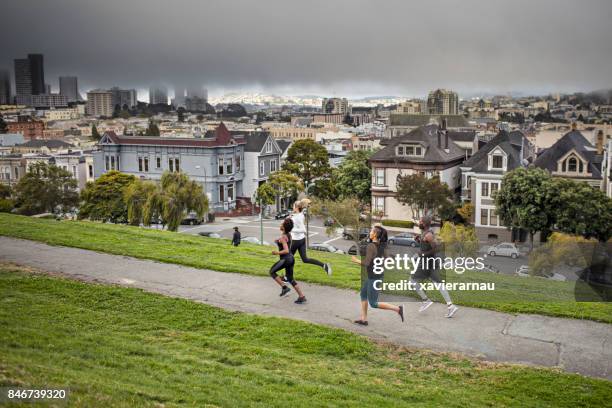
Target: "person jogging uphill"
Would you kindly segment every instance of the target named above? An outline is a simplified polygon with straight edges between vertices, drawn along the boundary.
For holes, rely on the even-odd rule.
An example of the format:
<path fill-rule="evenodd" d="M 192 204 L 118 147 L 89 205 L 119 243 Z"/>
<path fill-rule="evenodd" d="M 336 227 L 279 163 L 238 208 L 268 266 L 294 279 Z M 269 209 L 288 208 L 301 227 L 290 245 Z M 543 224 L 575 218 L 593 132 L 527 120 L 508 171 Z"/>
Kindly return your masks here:
<path fill-rule="evenodd" d="M 291 252 L 293 256 L 297 252 L 298 252 L 303 263 L 311 264 L 323 268 L 328 275 L 332 274 L 331 264 L 323 263 L 315 259 L 307 257 L 306 233 L 304 209 L 306 209 L 310 200 L 306 199 L 302 199 L 295 202 L 293 206 L 293 211 L 289 218 L 293 221 L 293 228 L 291 232 L 292 243 L 291 244 Z"/>

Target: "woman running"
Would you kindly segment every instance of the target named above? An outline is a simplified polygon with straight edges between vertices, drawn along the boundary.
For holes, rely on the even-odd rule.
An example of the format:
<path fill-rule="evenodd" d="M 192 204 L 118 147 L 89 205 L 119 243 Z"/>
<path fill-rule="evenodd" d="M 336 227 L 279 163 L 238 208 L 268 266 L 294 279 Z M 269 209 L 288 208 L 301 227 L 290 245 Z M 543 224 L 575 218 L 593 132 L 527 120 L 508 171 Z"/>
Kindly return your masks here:
<path fill-rule="evenodd" d="M 301 304 L 306 302 L 306 298 L 293 277 L 294 257 L 290 251 L 291 243 L 291 238 L 290 234 L 293 228 L 293 223 L 291 219 L 287 217 L 280 226 L 281 236 L 275 241 L 278 247 L 278 250 L 271 251 L 273 255 L 279 255 L 280 260 L 274 264 L 270 270 L 270 276 L 282 287 L 280 297 L 284 296 L 289 293 L 291 289 L 288 287 L 283 279 L 277 275 L 278 270 L 285 269 L 285 280 L 292 285 L 298 294 L 298 299 L 294 302 L 297 304 Z"/>
<path fill-rule="evenodd" d="M 367 278 L 363 276 L 360 294 L 361 302 L 361 315 L 359 320 L 353 322 L 360 325 L 368 326 L 368 322 L 367 318 L 368 304 L 373 308 L 377 308 L 394 311 L 399 315 L 403 323 L 404 320 L 403 307 L 384 302 L 378 302 L 379 291 L 375 287 L 375 281 L 383 281 L 383 274 L 378 274 L 374 273 L 374 259 L 377 257 L 384 257 L 387 244 L 388 236 L 386 229 L 380 226 L 376 226 L 371 229 L 369 236 L 371 241 L 367 246 L 365 259 L 363 262 L 355 256 L 352 256 L 352 261 L 365 267 L 367 274 Z"/>
<path fill-rule="evenodd" d="M 290 217 L 292 218 L 294 228 L 291 232 L 292 241 L 291 246 L 291 254 L 294 255 L 299 251 L 300 257 L 303 263 L 313 264 L 322 267 L 328 275 L 332 274 L 331 264 L 323 263 L 315 259 L 308 258 L 306 251 L 306 238 L 305 217 L 303 211 L 307 204 L 308 200 L 299 200 L 294 203 L 293 208 L 293 212 Z"/>

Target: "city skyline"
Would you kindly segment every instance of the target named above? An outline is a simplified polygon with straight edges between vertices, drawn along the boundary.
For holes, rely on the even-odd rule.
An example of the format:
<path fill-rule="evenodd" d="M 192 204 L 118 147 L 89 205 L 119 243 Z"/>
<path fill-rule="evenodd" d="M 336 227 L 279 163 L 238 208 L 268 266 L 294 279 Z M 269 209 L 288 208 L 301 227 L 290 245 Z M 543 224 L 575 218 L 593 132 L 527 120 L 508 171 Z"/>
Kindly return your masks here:
<path fill-rule="evenodd" d="M 459 4 L 447 1 L 408 3 L 393 1 L 372 3 L 364 1 L 315 2 L 297 5 L 274 0 L 261 3 L 234 1 L 204 4 L 188 1 L 177 4 L 134 1 L 84 5 L 72 0 L 49 3 L 9 0 L 5 8 L 7 18 L 0 31 L 15 40 L 5 45 L 0 61 L 0 68 L 10 69 L 14 59 L 30 53 L 44 54 L 47 83 L 56 91 L 59 76 L 77 75 L 82 92 L 95 88 L 126 87 L 138 89 L 140 99 L 150 86 L 165 85 L 171 88 L 175 82 L 185 80 L 205 86 L 212 96 L 235 91 L 298 95 L 309 94 L 354 97 L 377 95 L 424 96 L 432 88 L 454 89 L 461 95 L 515 92 L 533 94 L 600 90 L 611 87 L 607 71 L 612 62 L 611 28 L 608 23 L 612 10 L 610 2 L 592 1 L 587 8 L 578 2 L 544 0 L 537 2 L 516 1 L 500 4 L 475 0 Z M 56 25 L 57 20 L 71 14 L 71 24 Z M 106 30 L 102 27 L 111 20 L 118 29 Z M 27 31 L 18 29 L 26 19 L 31 22 Z"/>

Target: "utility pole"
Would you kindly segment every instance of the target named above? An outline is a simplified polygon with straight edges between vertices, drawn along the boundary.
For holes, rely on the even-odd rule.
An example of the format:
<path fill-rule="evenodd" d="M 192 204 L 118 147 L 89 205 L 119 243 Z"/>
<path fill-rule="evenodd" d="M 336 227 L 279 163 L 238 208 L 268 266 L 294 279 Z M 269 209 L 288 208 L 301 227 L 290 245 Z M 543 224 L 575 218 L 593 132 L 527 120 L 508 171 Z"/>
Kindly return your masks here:
<path fill-rule="evenodd" d="M 260 206 L 260 229 L 260 245 L 263 245 L 263 204 L 261 199 L 259 200 Z"/>

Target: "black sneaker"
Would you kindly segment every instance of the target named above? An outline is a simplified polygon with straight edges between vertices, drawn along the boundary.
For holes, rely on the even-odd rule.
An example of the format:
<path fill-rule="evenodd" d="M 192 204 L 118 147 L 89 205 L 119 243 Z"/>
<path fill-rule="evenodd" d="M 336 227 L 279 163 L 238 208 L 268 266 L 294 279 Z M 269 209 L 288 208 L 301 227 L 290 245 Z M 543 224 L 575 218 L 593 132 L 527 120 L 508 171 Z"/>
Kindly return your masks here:
<path fill-rule="evenodd" d="M 294 303 L 298 304 L 302 304 L 306 302 L 307 300 L 305 296 L 301 296 L 303 297 L 299 297 Z"/>
<path fill-rule="evenodd" d="M 368 326 L 368 321 L 363 320 L 359 319 L 360 320 L 355 320 L 354 323 L 360 325 L 364 326 Z"/>
<path fill-rule="evenodd" d="M 330 276 L 332 275 L 332 271 L 331 266 L 329 263 L 325 263 L 323 267 L 328 276 Z"/>
<path fill-rule="evenodd" d="M 291 290 L 289 287 L 285 286 L 283 286 L 281 292 L 279 296 L 282 297 L 288 294 Z"/>

